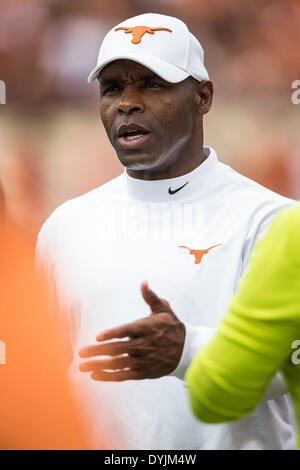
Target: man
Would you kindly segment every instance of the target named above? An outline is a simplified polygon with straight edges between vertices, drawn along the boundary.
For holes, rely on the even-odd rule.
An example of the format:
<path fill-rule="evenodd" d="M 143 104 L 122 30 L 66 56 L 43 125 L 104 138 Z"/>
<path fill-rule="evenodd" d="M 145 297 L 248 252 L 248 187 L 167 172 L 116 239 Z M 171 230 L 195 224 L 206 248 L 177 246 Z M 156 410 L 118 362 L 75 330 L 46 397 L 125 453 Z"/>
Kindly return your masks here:
<path fill-rule="evenodd" d="M 146 14 L 126 20 L 108 32 L 101 46 L 97 65 L 88 80 L 98 79 L 100 88 L 100 115 L 109 139 L 125 169 L 123 174 L 104 185 L 59 207 L 44 224 L 39 236 L 38 251 L 62 305 L 69 313 L 68 321 L 73 351 L 71 379 L 95 437 L 95 444 L 108 423 L 119 426 L 110 444 L 111 448 L 140 449 L 229 449 L 292 448 L 294 438 L 289 404 L 282 381 L 278 378 L 273 381 L 256 412 L 241 421 L 212 427 L 198 422 L 191 413 L 183 379 L 186 370 L 193 356 L 212 336 L 244 269 L 253 246 L 277 211 L 293 202 L 264 188 L 220 163 L 214 150 L 203 146 L 203 117 L 211 108 L 213 88 L 204 65 L 202 47 L 183 22 L 175 18 L 154 14 Z M 104 397 L 107 409 L 100 414 L 99 408 Z M 82 372 L 92 372 L 91 378 Z M 161 299 L 156 292 L 171 303 Z"/>

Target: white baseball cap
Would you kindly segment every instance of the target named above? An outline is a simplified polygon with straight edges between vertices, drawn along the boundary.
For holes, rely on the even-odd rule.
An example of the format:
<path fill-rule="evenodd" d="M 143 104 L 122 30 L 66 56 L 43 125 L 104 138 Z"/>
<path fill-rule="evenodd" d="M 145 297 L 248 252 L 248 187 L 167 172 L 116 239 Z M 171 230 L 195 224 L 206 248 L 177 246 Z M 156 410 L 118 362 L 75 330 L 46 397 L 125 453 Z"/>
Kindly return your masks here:
<path fill-rule="evenodd" d="M 97 66 L 93 69 L 88 78 L 88 82 L 92 82 L 107 64 L 118 59 L 128 59 L 139 63 L 150 69 L 159 76 L 165 80 L 172 83 L 180 82 L 190 76 L 200 81 L 209 79 L 208 73 L 204 65 L 204 52 L 200 43 L 189 31 L 185 23 L 174 17 L 159 14 L 147 13 L 127 19 L 110 30 L 106 35 L 101 45 L 98 57 Z"/>

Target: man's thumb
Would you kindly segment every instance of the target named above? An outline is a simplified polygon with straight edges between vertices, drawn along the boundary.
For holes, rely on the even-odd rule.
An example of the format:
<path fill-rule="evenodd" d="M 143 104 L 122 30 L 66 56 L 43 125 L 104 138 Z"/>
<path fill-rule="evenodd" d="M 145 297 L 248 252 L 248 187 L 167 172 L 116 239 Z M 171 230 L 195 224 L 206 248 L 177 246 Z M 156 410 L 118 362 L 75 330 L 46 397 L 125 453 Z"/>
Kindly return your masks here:
<path fill-rule="evenodd" d="M 153 313 L 163 306 L 162 298 L 161 300 L 149 287 L 147 281 L 143 281 L 141 285 L 141 289 L 142 295 L 145 301 L 149 306 L 151 309 Z"/>

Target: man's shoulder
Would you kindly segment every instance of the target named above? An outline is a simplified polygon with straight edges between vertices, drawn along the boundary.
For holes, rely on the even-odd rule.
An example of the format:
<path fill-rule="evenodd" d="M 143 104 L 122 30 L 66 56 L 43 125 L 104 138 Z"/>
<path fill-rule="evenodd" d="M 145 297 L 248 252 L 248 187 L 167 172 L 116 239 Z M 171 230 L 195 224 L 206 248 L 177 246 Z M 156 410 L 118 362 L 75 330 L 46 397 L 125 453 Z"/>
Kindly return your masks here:
<path fill-rule="evenodd" d="M 122 192 L 124 183 L 124 174 L 121 174 L 105 183 L 81 195 L 67 201 L 60 206 L 65 210 L 78 209 L 83 206 L 85 207 L 91 205 L 100 203 L 108 198 L 113 198 Z"/>
<path fill-rule="evenodd" d="M 222 170 L 223 182 L 227 188 L 231 193 L 233 197 L 238 198 L 240 202 L 247 203 L 250 207 L 253 206 L 269 204 L 283 206 L 287 206 L 294 205 L 296 202 L 292 199 L 275 192 L 271 190 L 251 179 L 243 175 L 224 163 L 219 162 L 220 168 Z"/>
<path fill-rule="evenodd" d="M 105 183 L 102 185 L 83 194 L 68 200 L 59 205 L 50 215 L 47 220 L 59 218 L 64 217 L 69 217 L 75 214 L 78 215 L 79 212 L 84 211 L 91 209 L 96 205 L 100 204 L 107 200 L 110 200 L 122 193 L 122 190 L 124 179 L 122 174 Z"/>
<path fill-rule="evenodd" d="M 111 201 L 116 197 L 122 195 L 124 180 L 123 173 L 104 184 L 86 193 L 68 200 L 57 206 L 44 222 L 39 233 L 39 238 L 43 235 L 54 230 L 57 234 L 59 231 L 75 224 L 80 224 L 83 219 L 91 212 L 92 213 L 95 209 L 107 201 Z"/>

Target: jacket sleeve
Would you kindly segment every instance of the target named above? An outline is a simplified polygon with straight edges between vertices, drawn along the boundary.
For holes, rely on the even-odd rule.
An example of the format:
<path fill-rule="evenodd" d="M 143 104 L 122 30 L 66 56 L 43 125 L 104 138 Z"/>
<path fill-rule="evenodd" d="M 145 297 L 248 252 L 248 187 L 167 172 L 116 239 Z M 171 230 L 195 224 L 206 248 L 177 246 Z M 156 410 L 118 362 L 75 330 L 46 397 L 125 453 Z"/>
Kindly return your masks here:
<path fill-rule="evenodd" d="M 241 281 L 237 292 L 232 299 L 229 310 L 222 320 L 216 334 L 193 359 L 185 377 L 187 384 L 191 406 L 197 417 L 206 422 L 222 422 L 241 418 L 255 409 L 256 405 L 263 397 L 267 386 L 278 369 L 282 367 L 292 354 L 292 343 L 299 334 L 300 280 L 299 274 L 300 252 L 297 242 L 300 232 L 300 211 L 298 206 L 282 213 L 273 222 L 266 235 L 258 242 L 250 260 L 249 268 Z"/>

